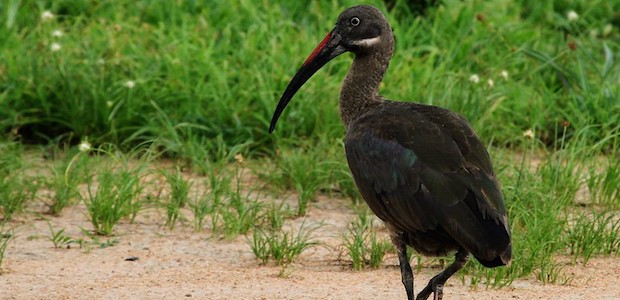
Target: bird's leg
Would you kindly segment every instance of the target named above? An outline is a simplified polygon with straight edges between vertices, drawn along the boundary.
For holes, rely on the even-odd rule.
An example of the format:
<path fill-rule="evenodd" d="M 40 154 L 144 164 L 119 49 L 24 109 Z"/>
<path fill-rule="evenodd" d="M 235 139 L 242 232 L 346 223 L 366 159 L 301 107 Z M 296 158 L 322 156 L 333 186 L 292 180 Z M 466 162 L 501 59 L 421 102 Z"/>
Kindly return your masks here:
<path fill-rule="evenodd" d="M 413 273 L 407 255 L 407 248 L 403 238 L 401 234 L 393 234 L 391 238 L 396 248 L 398 254 L 400 269 L 401 270 L 402 282 L 406 290 L 408 300 L 413 300 L 414 295 L 413 284 Z"/>
<path fill-rule="evenodd" d="M 416 298 L 416 300 L 425 300 L 430 296 L 431 292 L 434 293 L 434 300 L 441 300 L 443 295 L 443 286 L 448 279 L 465 265 L 468 259 L 469 253 L 465 250 L 461 248 L 458 251 L 455 256 L 455 261 L 443 271 L 431 279 L 426 287 L 420 292 Z"/>

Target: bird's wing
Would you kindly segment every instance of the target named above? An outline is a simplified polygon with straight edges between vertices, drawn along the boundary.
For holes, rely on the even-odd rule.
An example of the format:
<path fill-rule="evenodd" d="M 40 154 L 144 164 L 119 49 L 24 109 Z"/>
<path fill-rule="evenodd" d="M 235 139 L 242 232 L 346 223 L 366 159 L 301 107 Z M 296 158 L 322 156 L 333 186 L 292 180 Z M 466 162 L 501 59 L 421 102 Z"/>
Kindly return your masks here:
<path fill-rule="evenodd" d="M 463 118 L 446 110 L 429 106 L 414 106 L 411 102 L 400 106 L 382 107 L 361 117 L 349 126 L 345 143 L 347 158 L 351 171 L 362 194 L 373 211 L 382 219 L 403 231 L 426 231 L 436 229 L 439 225 L 454 239 L 461 244 L 472 244 L 469 248 L 509 236 L 508 224 L 501 191 L 492 169 L 489 157 L 484 147 L 471 128 Z M 475 252 L 481 252 L 476 249 L 466 249 Z"/>

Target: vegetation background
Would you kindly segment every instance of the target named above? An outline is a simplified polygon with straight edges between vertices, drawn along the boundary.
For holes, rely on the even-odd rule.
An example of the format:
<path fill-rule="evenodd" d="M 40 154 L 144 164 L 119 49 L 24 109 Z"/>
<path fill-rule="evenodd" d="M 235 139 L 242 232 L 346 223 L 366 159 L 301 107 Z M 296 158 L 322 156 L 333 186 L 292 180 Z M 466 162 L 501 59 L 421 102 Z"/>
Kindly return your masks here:
<path fill-rule="evenodd" d="M 0 2 L 0 211 L 1 221 L 0 262 L 17 225 L 13 218 L 39 212 L 31 207 L 43 203 L 51 215 L 61 216 L 64 206 L 85 205 L 95 234 L 112 235 L 116 222 L 130 222 L 150 206 L 166 212 L 165 225 L 172 230 L 178 220 L 190 220 L 197 230 L 207 229 L 226 237 L 248 234 L 253 252 L 262 260 L 287 264 L 312 243 L 312 226 L 291 235 L 277 233 L 282 224 L 305 214 L 319 194 L 349 201 L 354 208 L 360 200 L 345 161 L 342 146 L 344 132 L 337 111 L 338 91 L 352 58 L 345 56 L 333 61 L 305 85 L 285 111 L 274 134 L 267 134 L 268 124 L 281 92 L 302 62 L 333 24 L 341 11 L 359 1 L 335 0 L 299 1 L 179 1 L 6 0 Z M 466 271 L 472 281 L 501 286 L 533 273 L 541 282 L 567 282 L 571 278 L 560 270 L 567 256 L 572 263 L 586 264 L 592 256 L 620 254 L 620 66 L 620 2 L 604 0 L 515 0 L 467 1 L 446 0 L 421 15 L 410 11 L 405 0 L 397 0 L 389 13 L 382 1 L 365 1 L 385 11 L 396 35 L 396 50 L 381 91 L 384 96 L 446 107 L 465 115 L 488 146 L 503 186 L 514 235 L 515 262 L 510 267 L 487 270 L 472 261 Z M 376 238 L 363 211 L 343 239 L 353 261 L 362 256 L 359 266 L 380 265 L 381 256 L 360 251 L 366 247 L 390 252 L 389 247 L 355 242 L 355 237 Z M 166 184 L 163 193 L 147 193 L 163 185 L 149 180 L 156 173 Z M 54 245 L 63 243 L 62 231 L 49 227 Z M 188 173 L 204 175 L 209 179 L 197 183 L 186 178 Z M 198 185 L 205 187 L 198 197 L 188 192 Z M 277 201 L 285 198 L 297 200 L 290 206 Z M 45 163 L 33 163 L 33 157 L 45 157 Z M 171 162 L 172 167 L 160 167 L 162 161 Z"/>

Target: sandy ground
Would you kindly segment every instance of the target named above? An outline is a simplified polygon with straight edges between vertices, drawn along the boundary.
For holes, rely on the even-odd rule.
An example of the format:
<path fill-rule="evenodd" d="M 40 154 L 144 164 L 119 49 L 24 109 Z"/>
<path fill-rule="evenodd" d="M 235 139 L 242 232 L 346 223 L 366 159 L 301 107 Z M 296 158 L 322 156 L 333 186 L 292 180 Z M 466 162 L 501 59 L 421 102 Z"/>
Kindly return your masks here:
<path fill-rule="evenodd" d="M 68 207 L 60 218 L 34 214 L 19 217 L 11 224 L 16 226 L 15 237 L 6 250 L 3 272 L 0 276 L 0 299 L 241 299 L 406 299 L 395 255 L 387 255 L 383 267 L 377 270 L 353 271 L 339 258 L 340 237 L 349 222 L 354 216 L 343 200 L 321 199 L 311 207 L 306 224 L 323 221 L 324 225 L 313 235 L 328 246 L 309 249 L 287 270 L 287 276 L 279 276 L 282 268 L 274 266 L 261 266 L 250 250 L 245 237 L 241 236 L 234 240 L 215 239 L 208 230 L 196 234 L 189 225 L 181 225 L 172 231 L 161 227 L 163 217 L 154 211 L 147 213 L 134 224 L 122 223 L 117 226 L 114 237 L 101 237 L 102 243 L 110 238 L 119 240 L 117 245 L 104 248 L 94 247 L 87 249 L 74 245 L 70 248 L 54 249 L 50 238 L 49 222 L 56 231 L 65 227 L 65 234 L 74 237 L 84 237 L 79 228 L 90 228 L 83 205 Z M 620 299 L 620 258 L 594 258 L 586 267 L 568 265 L 564 271 L 573 279 L 569 285 L 542 284 L 532 279 L 518 280 L 509 287 L 498 289 L 472 288 L 463 284 L 456 275 L 444 289 L 446 299 Z M 415 273 L 416 291 L 440 270 L 436 267 L 429 267 Z M 132 256 L 139 259 L 133 261 L 125 260 Z"/>

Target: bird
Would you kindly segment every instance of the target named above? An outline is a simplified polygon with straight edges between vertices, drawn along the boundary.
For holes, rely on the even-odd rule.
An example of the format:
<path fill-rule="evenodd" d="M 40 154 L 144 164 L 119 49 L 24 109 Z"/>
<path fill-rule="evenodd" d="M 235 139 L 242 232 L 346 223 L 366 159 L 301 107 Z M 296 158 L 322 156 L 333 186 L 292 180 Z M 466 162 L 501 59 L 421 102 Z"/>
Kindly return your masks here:
<path fill-rule="evenodd" d="M 349 168 L 362 197 L 376 216 L 383 221 L 397 252 L 403 285 L 408 299 L 414 299 L 413 275 L 407 254 L 407 246 L 426 256 L 445 256 L 455 252 L 455 261 L 430 280 L 417 296 L 417 300 L 426 299 L 433 293 L 433 299 L 442 299 L 444 283 L 466 264 L 470 255 L 483 265 L 488 268 L 509 265 L 513 256 L 509 222 L 501 188 L 486 148 L 468 121 L 461 115 L 440 107 L 408 101 L 393 101 L 380 96 L 379 90 L 394 50 L 394 36 L 386 17 L 378 8 L 367 5 L 349 7 L 340 14 L 334 27 L 311 53 L 288 84 L 275 109 L 269 128 L 271 134 L 282 112 L 303 84 L 332 59 L 346 52 L 354 53 L 353 62 L 342 84 L 339 102 L 339 114 L 345 129 L 344 147 Z"/>

